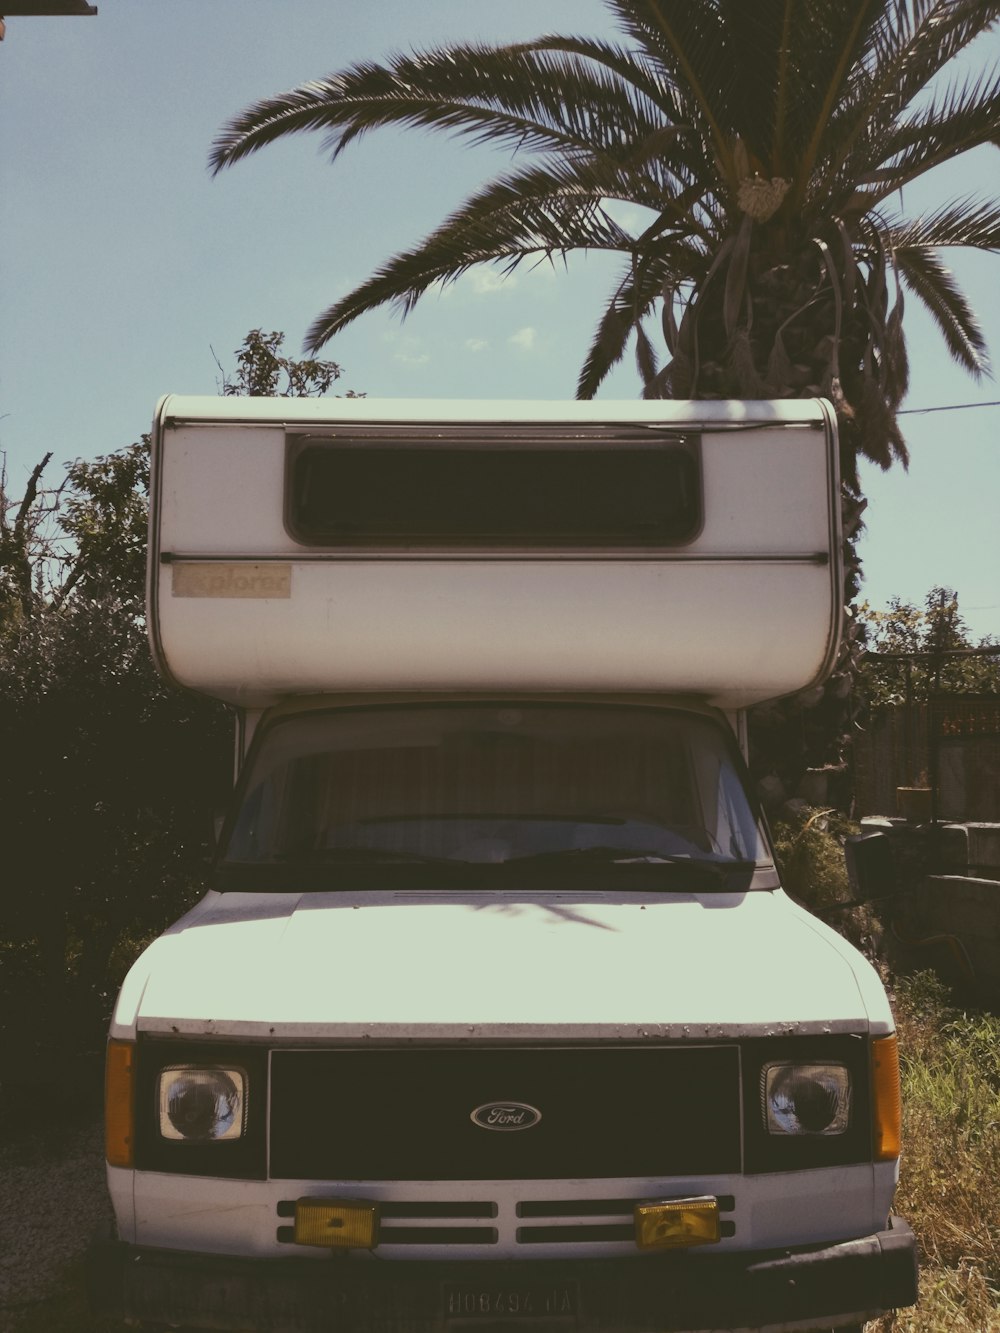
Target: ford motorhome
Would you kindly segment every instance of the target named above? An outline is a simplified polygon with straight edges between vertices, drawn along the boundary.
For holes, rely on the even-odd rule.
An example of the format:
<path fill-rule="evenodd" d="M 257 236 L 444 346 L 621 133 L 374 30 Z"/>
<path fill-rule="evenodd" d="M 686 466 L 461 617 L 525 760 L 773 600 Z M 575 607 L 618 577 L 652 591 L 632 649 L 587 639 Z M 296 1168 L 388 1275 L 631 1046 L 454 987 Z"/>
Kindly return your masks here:
<path fill-rule="evenodd" d="M 93 1253 L 101 1306 L 133 1321 L 222 1329 L 422 1333 L 503 1328 L 629 1330 L 846 1328 L 915 1298 L 914 1235 L 891 1210 L 899 1157 L 898 1062 L 892 1015 L 877 974 L 847 942 L 785 896 L 744 766 L 746 708 L 822 681 L 837 653 L 842 613 L 836 426 L 826 402 L 515 404 L 166 397 L 154 424 L 148 619 L 157 663 L 168 678 L 238 709 L 240 773 L 208 894 L 136 961 L 117 999 L 108 1048 L 107 1162 L 118 1235 Z"/>

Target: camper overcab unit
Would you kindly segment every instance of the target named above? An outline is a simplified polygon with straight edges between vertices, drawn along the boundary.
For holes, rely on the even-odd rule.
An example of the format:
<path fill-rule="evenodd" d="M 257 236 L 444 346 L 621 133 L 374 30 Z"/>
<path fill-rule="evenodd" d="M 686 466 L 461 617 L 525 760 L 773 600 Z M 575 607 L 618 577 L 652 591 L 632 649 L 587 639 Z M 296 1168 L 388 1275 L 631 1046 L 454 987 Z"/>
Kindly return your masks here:
<path fill-rule="evenodd" d="M 118 1235 L 93 1251 L 94 1285 L 107 1312 L 173 1326 L 340 1333 L 847 1328 L 915 1298 L 914 1235 L 891 1210 L 899 1160 L 898 1064 L 893 1019 L 877 974 L 845 940 L 785 896 L 744 762 L 746 708 L 821 682 L 837 655 L 842 609 L 836 426 L 826 402 L 489 403 L 165 397 L 153 433 L 148 622 L 156 660 L 167 679 L 235 706 L 240 772 L 206 896 L 141 955 L 122 985 L 108 1052 L 107 1158 Z"/>

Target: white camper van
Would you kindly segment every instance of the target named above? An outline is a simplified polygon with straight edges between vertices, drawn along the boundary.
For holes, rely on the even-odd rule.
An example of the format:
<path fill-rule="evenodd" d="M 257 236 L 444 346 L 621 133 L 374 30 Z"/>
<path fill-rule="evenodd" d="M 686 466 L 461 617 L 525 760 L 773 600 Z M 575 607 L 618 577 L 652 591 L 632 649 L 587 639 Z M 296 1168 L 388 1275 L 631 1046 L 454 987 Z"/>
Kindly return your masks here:
<path fill-rule="evenodd" d="M 106 1312 L 172 1327 L 339 1333 L 848 1328 L 917 1296 L 914 1235 L 891 1210 L 899 1156 L 898 1062 L 892 1015 L 877 975 L 858 952 L 785 896 L 744 765 L 746 707 L 821 681 L 837 654 L 842 606 L 836 429 L 826 402 L 467 403 L 166 397 L 154 425 L 149 627 L 162 673 L 239 710 L 239 777 L 208 894 L 139 958 L 119 993 L 108 1050 L 107 1159 L 118 1236 L 93 1251 L 93 1285 Z"/>

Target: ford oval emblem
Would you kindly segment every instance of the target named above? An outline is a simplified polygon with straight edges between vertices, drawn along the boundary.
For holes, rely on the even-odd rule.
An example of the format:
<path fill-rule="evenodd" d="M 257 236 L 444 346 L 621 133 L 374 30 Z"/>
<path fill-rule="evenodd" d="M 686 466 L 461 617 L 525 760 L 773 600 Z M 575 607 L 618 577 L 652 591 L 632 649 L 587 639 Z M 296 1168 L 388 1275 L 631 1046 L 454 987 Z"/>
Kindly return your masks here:
<path fill-rule="evenodd" d="M 533 1106 L 518 1102 L 491 1102 L 473 1109 L 470 1119 L 482 1129 L 505 1132 L 528 1129 L 538 1124 L 542 1118 L 541 1112 Z"/>

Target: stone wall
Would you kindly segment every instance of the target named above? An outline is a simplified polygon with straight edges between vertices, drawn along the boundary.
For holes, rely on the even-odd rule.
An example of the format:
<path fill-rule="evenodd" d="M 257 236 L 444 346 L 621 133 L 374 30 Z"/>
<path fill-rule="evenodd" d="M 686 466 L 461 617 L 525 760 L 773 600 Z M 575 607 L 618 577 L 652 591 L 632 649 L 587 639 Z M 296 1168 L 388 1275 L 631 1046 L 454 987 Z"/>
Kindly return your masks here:
<path fill-rule="evenodd" d="M 855 859 L 863 868 L 853 876 L 858 896 L 882 899 L 881 912 L 891 942 L 906 968 L 932 968 L 954 986 L 960 998 L 1000 1012 L 1000 823 L 913 825 L 897 819 L 863 819 L 862 857 Z M 884 835 L 873 846 L 872 835 Z"/>
<path fill-rule="evenodd" d="M 974 1001 L 1000 1013 L 1000 882 L 954 875 L 929 876 L 916 886 L 900 917 L 898 928 L 910 935 L 910 950 L 917 962 L 921 952 L 937 970 L 941 971 Z"/>

